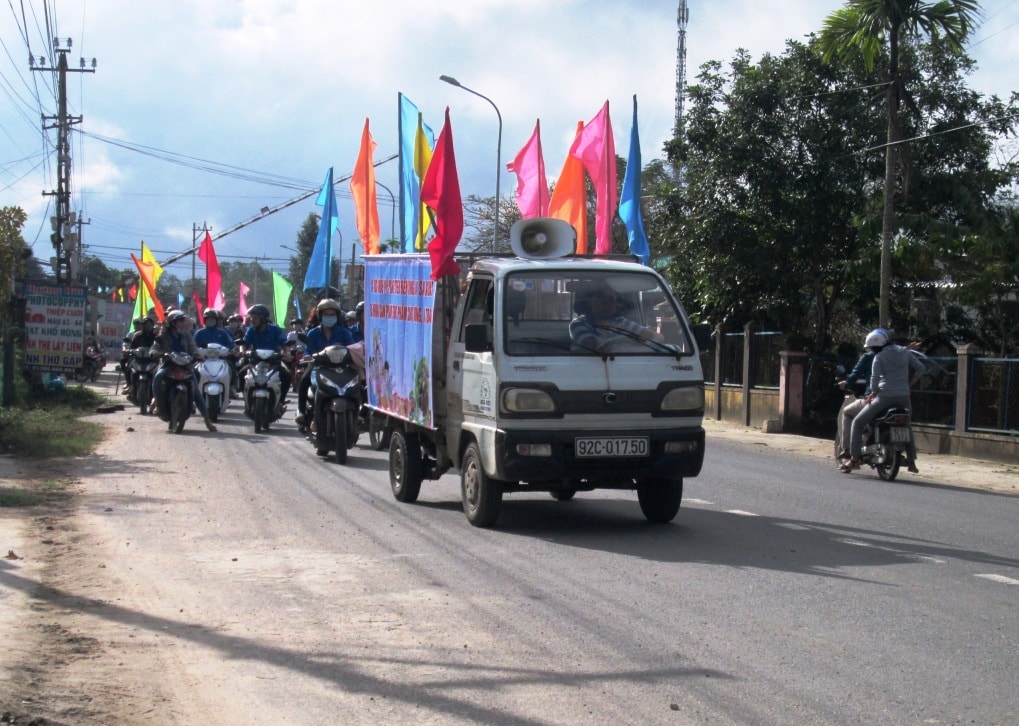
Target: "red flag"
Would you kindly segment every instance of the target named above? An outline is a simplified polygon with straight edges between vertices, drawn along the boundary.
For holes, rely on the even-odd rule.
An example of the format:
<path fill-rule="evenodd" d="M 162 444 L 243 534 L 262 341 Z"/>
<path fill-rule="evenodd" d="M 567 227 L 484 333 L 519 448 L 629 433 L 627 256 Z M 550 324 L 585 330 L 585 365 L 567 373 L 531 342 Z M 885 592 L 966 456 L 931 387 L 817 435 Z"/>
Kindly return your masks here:
<path fill-rule="evenodd" d="M 195 306 L 196 314 L 196 318 L 200 320 L 205 307 L 202 302 L 202 301 L 197 292 L 198 291 L 192 291 L 192 300 Z"/>
<path fill-rule="evenodd" d="M 548 212 L 549 200 L 548 185 L 543 158 L 540 137 L 540 120 L 538 120 L 531 137 L 511 162 L 507 164 L 507 171 L 517 173 L 516 202 L 524 219 L 546 216 Z"/>
<path fill-rule="evenodd" d="M 458 180 L 448 106 L 446 107 L 444 124 L 437 140 L 432 158 L 421 186 L 420 200 L 435 211 L 435 235 L 428 245 L 432 267 L 431 280 L 437 280 L 444 275 L 460 273 L 460 268 L 453 258 L 457 246 L 462 236 L 464 223 L 462 199 Z"/>
<path fill-rule="evenodd" d="M 133 284 L 129 289 L 128 294 L 129 300 L 133 301 L 137 298 L 137 294 L 138 290 L 137 284 Z"/>
<path fill-rule="evenodd" d="M 380 233 L 376 191 L 376 185 L 373 161 L 373 152 L 376 147 L 369 130 L 369 119 L 366 118 L 363 130 L 360 149 L 350 181 L 350 187 L 355 209 L 356 227 L 361 238 L 366 254 L 378 254 Z"/>
<path fill-rule="evenodd" d="M 154 308 L 158 321 L 162 322 L 165 316 L 165 312 L 163 307 L 155 292 L 154 273 L 153 264 L 139 259 L 132 252 L 131 257 L 139 272 L 140 281 L 144 284 Z"/>
<path fill-rule="evenodd" d="M 569 222 L 577 231 L 577 254 L 588 254 L 586 187 L 583 165 L 579 159 L 568 155 L 551 196 L 547 215 Z M 578 122 L 576 134 L 578 138 L 584 127 L 583 122 Z"/>
<path fill-rule="evenodd" d="M 247 315 L 248 307 L 246 299 L 246 295 L 250 292 L 250 288 L 246 284 L 241 281 L 239 284 L 239 297 L 238 314 L 243 317 Z"/>
<path fill-rule="evenodd" d="M 206 298 L 214 309 L 221 310 L 225 305 L 225 300 L 221 288 L 222 278 L 212 240 L 210 235 L 207 231 L 205 237 L 198 251 L 198 258 L 207 265 L 206 288 Z M 197 294 L 193 295 L 197 300 Z"/>
<path fill-rule="evenodd" d="M 616 159 L 612 129 L 609 114 L 609 102 L 606 101 L 599 113 L 586 125 L 575 140 L 570 150 L 570 155 L 580 159 L 591 179 L 597 195 L 596 216 L 596 254 L 610 254 L 612 245 L 612 224 L 616 211 L 617 193 L 616 178 Z"/>

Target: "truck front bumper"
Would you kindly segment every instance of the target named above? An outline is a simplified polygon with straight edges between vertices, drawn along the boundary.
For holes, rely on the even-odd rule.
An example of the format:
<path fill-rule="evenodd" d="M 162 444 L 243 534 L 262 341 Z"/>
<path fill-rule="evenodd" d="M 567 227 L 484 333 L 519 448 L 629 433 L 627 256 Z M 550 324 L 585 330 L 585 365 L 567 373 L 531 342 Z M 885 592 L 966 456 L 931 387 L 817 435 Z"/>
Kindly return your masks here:
<path fill-rule="evenodd" d="M 592 435 L 590 430 L 527 431 L 499 430 L 495 437 L 497 470 L 493 476 L 504 481 L 523 481 L 533 484 L 560 482 L 564 480 L 583 480 L 596 487 L 627 487 L 634 478 L 658 477 L 673 479 L 696 476 L 701 470 L 704 455 L 705 431 L 700 426 L 646 431 L 599 430 L 596 436 L 608 438 L 649 437 L 649 454 L 645 456 L 577 457 L 575 449 L 576 438 Z M 523 455 L 521 451 L 539 445 L 550 445 L 551 456 Z M 684 449 L 678 453 L 666 452 L 667 443 L 673 449 Z"/>

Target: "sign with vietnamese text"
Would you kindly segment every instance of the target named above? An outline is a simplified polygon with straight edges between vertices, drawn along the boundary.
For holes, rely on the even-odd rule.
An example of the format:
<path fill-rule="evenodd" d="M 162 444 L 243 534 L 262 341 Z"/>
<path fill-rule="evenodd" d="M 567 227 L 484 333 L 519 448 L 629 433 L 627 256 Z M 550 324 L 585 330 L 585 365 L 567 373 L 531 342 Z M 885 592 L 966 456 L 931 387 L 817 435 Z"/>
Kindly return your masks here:
<path fill-rule="evenodd" d="M 24 366 L 30 370 L 69 373 L 82 365 L 86 316 L 87 294 L 86 289 L 72 286 L 25 283 L 22 287 L 22 294 L 26 302 L 24 326 L 25 332 Z"/>
<path fill-rule="evenodd" d="M 368 333 L 365 343 L 369 403 L 394 416 L 429 428 L 433 427 L 432 384 L 432 330 L 436 283 L 430 279 L 431 267 L 428 257 L 372 261 L 365 265 L 365 328 Z"/>

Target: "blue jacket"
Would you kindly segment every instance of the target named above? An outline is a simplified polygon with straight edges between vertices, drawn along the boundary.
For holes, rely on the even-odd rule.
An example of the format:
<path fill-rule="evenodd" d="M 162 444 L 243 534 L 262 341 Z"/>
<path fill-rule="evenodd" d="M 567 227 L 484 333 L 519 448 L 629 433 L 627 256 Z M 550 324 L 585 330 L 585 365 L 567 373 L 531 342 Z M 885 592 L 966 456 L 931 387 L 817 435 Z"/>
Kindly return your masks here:
<path fill-rule="evenodd" d="M 313 355 L 330 345 L 351 345 L 355 342 L 350 332 L 347 328 L 337 325 L 332 328 L 332 336 L 327 338 L 322 326 L 313 327 L 309 332 L 305 350 L 305 355 Z"/>
<path fill-rule="evenodd" d="M 281 328 L 276 325 L 271 323 L 267 323 L 264 329 L 260 331 L 253 326 L 249 326 L 246 331 L 242 341 L 244 345 L 252 349 L 261 349 L 276 350 L 283 346 L 286 342 L 286 334 Z"/>
<path fill-rule="evenodd" d="M 200 347 L 206 347 L 211 343 L 216 343 L 230 349 L 235 347 L 234 340 L 227 329 L 216 327 L 203 327 L 196 331 L 193 336 L 196 344 Z"/>

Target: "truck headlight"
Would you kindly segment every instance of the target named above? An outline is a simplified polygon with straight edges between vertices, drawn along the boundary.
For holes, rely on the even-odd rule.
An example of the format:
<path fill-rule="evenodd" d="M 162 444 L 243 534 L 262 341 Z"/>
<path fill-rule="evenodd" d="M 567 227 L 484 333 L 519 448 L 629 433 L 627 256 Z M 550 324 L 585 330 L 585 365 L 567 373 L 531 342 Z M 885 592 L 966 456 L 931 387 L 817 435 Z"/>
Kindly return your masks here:
<path fill-rule="evenodd" d="M 702 411 L 704 406 L 704 394 L 703 387 L 699 386 L 684 386 L 671 389 L 664 397 L 661 404 L 661 411 Z"/>
<path fill-rule="evenodd" d="M 556 411 L 555 403 L 551 396 L 543 390 L 526 388 L 506 388 L 502 394 L 502 407 L 506 412 L 515 413 L 552 413 Z"/>

